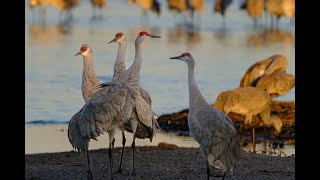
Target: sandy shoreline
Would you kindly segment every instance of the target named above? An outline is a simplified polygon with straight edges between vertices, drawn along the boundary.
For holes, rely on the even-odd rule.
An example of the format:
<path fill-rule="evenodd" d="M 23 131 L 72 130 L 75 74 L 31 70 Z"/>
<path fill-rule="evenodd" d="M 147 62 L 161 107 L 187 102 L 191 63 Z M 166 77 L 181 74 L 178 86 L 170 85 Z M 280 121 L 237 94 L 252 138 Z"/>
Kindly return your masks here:
<path fill-rule="evenodd" d="M 136 158 L 136 177 L 131 177 L 132 165 L 132 149 L 127 147 L 125 151 L 123 163 L 123 174 L 115 174 L 114 179 L 151 179 L 155 180 L 166 179 L 206 179 L 206 168 L 204 159 L 200 156 L 198 148 L 171 148 L 149 147 L 137 147 Z M 25 155 L 25 179 L 87 179 L 86 173 L 87 167 L 85 156 L 76 152 L 65 152 L 61 153 L 43 153 L 39 154 Z M 285 157 L 270 156 L 258 154 L 250 154 L 243 151 L 235 176 L 225 178 L 228 179 L 249 179 L 268 180 L 273 179 L 278 180 L 295 179 L 295 156 Z M 107 149 L 91 150 L 90 153 L 94 179 L 110 179 L 108 164 L 109 162 L 107 153 Z M 120 148 L 115 148 L 113 153 L 114 161 L 114 169 L 118 168 L 119 161 L 121 153 Z"/>

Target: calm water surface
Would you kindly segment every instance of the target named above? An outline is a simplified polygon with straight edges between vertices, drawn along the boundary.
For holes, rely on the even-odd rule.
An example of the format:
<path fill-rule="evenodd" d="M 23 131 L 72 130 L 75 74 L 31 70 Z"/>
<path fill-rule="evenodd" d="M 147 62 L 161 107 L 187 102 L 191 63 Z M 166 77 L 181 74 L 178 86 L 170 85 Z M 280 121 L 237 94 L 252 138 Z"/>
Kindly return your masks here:
<path fill-rule="evenodd" d="M 185 22 L 183 16 L 176 16 L 167 10 L 166 0 L 160 0 L 162 12 L 160 17 L 148 12 L 148 17 L 142 17 L 141 8 L 136 5 L 128 5 L 126 0 L 108 0 L 107 6 L 103 11 L 103 19 L 97 20 L 92 20 L 92 11 L 89 1 L 80 1 L 80 5 L 73 11 L 73 21 L 67 21 L 59 20 L 59 15 L 57 10 L 51 7 L 47 8 L 45 22 L 39 21 L 35 15 L 34 18 L 26 2 L 25 15 L 25 51 L 26 77 L 25 122 L 41 121 L 45 122 L 60 123 L 68 122 L 73 115 L 84 105 L 81 90 L 81 82 L 83 59 L 79 56 L 73 56 L 78 52 L 81 45 L 86 42 L 92 46 L 94 53 L 94 64 L 100 82 L 110 81 L 113 74 L 113 64 L 115 60 L 118 46 L 117 44 L 106 44 L 113 39 L 115 33 L 120 31 L 126 34 L 128 41 L 126 60 L 127 68 L 132 64 L 134 56 L 134 41 L 139 31 L 144 30 L 163 37 L 159 39 L 145 39 L 143 46 L 143 60 L 140 83 L 152 96 L 154 111 L 159 114 L 172 113 L 188 107 L 187 65 L 181 62 L 169 60 L 169 57 L 176 56 L 186 51 L 191 52 L 196 61 L 195 74 L 198 85 L 203 95 L 209 103 L 213 103 L 220 92 L 233 89 L 239 85 L 240 79 L 250 65 L 257 61 L 279 53 L 285 55 L 289 61 L 287 72 L 295 75 L 295 28 L 293 23 L 286 18 L 281 19 L 279 30 L 271 31 L 269 27 L 262 22 L 254 28 L 252 20 L 248 18 L 246 12 L 239 10 L 239 1 L 234 1 L 231 7 L 227 10 L 225 23 L 220 15 L 212 13 L 213 1 L 206 1 L 206 9 L 197 22 L 193 23 L 189 20 Z M 292 89 L 288 94 L 275 100 L 295 101 L 295 89 Z M 182 139 L 182 143 L 189 142 Z M 169 139 L 175 139 L 171 135 Z"/>

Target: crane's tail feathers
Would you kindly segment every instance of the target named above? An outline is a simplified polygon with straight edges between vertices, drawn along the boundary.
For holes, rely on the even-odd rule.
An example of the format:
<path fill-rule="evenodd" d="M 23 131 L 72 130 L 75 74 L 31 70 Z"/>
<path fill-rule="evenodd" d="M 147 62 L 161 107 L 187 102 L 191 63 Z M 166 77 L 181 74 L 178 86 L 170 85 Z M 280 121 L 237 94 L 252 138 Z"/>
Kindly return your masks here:
<path fill-rule="evenodd" d="M 79 151 L 84 151 L 88 150 L 90 138 L 95 140 L 98 141 L 97 137 L 101 134 L 102 131 L 98 124 L 96 124 L 92 121 L 88 120 L 90 119 L 85 116 L 82 116 L 81 110 L 73 116 L 69 123 L 68 128 L 68 137 L 69 141 L 73 147 Z"/>
<path fill-rule="evenodd" d="M 153 116 L 152 121 L 152 135 L 150 139 L 150 142 L 152 142 L 153 137 L 155 137 L 157 133 L 157 132 L 160 128 L 159 124 L 158 124 L 156 116 Z"/>
<path fill-rule="evenodd" d="M 223 147 L 218 145 L 217 148 L 220 147 L 219 150 L 221 151 L 216 151 L 219 149 L 216 149 L 212 152 L 218 152 L 215 154 L 210 154 L 208 157 L 208 158 L 210 165 L 217 169 L 232 173 L 237 166 L 240 158 L 241 153 L 240 144 L 240 140 L 238 136 L 236 135 L 230 139 L 230 140 L 226 145 L 225 143 L 225 148 L 220 148 Z M 217 156 L 215 155 L 219 154 L 221 155 Z"/>
<path fill-rule="evenodd" d="M 84 138 L 81 134 L 80 129 L 78 123 L 78 118 L 80 115 L 81 114 L 76 114 L 70 121 L 68 127 L 68 137 L 69 141 L 74 149 L 80 152 L 85 150 L 88 149 L 89 141 L 89 139 L 88 138 Z"/>

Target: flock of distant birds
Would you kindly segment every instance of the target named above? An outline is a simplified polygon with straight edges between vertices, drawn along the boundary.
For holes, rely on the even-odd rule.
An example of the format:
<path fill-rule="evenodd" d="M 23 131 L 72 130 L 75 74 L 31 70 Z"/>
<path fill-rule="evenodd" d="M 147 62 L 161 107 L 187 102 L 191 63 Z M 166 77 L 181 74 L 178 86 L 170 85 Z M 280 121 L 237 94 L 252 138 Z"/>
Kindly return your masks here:
<path fill-rule="evenodd" d="M 265 13 L 270 15 L 272 24 L 275 17 L 276 23 L 278 26 L 279 19 L 282 17 L 286 17 L 292 19 L 295 17 L 295 0 L 244 0 L 240 7 L 240 9 L 248 10 L 247 11 L 248 16 L 252 18 L 255 24 L 257 23 L 258 19 L 262 18 Z M 205 10 L 205 0 L 167 0 L 167 8 L 175 13 L 180 14 L 184 13 L 189 15 L 193 18 L 195 13 L 200 14 Z M 61 12 L 65 12 L 71 15 L 71 10 L 79 5 L 79 0 L 29 0 L 29 5 L 30 9 L 34 10 L 34 8 L 38 7 L 42 8 L 43 13 L 45 13 L 45 6 L 51 5 L 52 6 Z M 143 15 L 146 15 L 148 10 L 159 15 L 161 14 L 161 6 L 158 0 L 128 0 L 128 4 L 136 4 L 143 9 Z M 214 0 L 213 12 L 218 13 L 225 17 L 226 11 L 227 9 L 234 0 Z M 96 9 L 100 9 L 100 17 L 102 17 L 102 10 L 107 6 L 107 0 L 90 0 L 93 10 L 95 18 Z"/>
<path fill-rule="evenodd" d="M 265 126 L 274 126 L 276 136 L 281 132 L 283 124 L 280 118 L 274 115 L 270 115 L 271 100 L 276 97 L 284 95 L 290 91 L 295 85 L 295 75 L 285 73 L 289 62 L 285 56 L 278 54 L 257 62 L 250 67 L 241 79 L 239 87 L 233 90 L 223 92 L 219 94 L 213 107 L 205 101 L 197 85 L 194 74 L 195 61 L 191 53 L 185 52 L 178 56 L 171 57 L 170 59 L 182 61 L 186 63 L 188 67 L 189 102 L 188 123 L 190 134 L 200 145 L 200 151 L 206 162 L 208 179 L 212 176 L 210 172 L 212 168 L 215 176 L 221 176 L 232 175 L 239 161 L 241 153 L 241 140 L 228 113 L 232 112 L 245 115 L 244 126 L 252 128 L 253 152 L 255 151 L 255 136 L 253 116 L 258 116 Z M 68 127 L 68 137 L 73 148 L 86 153 L 88 166 L 88 179 L 94 179 L 91 170 L 91 163 L 89 153 L 89 142 L 105 132 L 109 134 L 109 147 L 108 151 L 110 179 L 114 177 L 112 150 L 114 146 L 116 129 L 120 129 L 122 133 L 122 152 L 118 170 L 114 173 L 122 173 L 122 161 L 126 140 L 124 130 L 133 134 L 132 149 L 132 176 L 136 176 L 135 167 L 135 139 L 153 139 L 159 128 L 157 120 L 158 115 L 152 110 L 152 99 L 150 95 L 139 83 L 142 60 L 142 43 L 145 38 L 162 38 L 144 31 L 139 32 L 135 41 L 135 54 L 133 64 L 126 69 L 125 59 L 127 39 L 124 33 L 120 32 L 108 43 L 118 43 L 118 50 L 114 66 L 114 74 L 111 82 L 100 83 L 94 70 L 93 57 L 93 49 L 87 44 L 83 44 L 77 54 L 83 56 L 82 94 L 86 104 L 71 118 Z"/>

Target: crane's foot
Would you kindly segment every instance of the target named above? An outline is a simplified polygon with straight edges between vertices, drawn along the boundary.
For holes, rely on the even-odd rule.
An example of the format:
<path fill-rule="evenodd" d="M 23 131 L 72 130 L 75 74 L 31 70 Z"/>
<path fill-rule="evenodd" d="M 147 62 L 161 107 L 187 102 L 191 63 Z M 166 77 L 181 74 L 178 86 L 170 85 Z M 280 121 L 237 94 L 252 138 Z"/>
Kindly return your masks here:
<path fill-rule="evenodd" d="M 87 171 L 88 174 L 87 177 L 88 180 L 93 180 L 93 177 L 91 171 Z"/>
<path fill-rule="evenodd" d="M 132 176 L 136 176 L 136 173 L 134 172 L 132 172 Z"/>
<path fill-rule="evenodd" d="M 117 174 L 120 173 L 120 175 L 123 171 L 123 169 L 119 169 L 113 174 Z"/>

